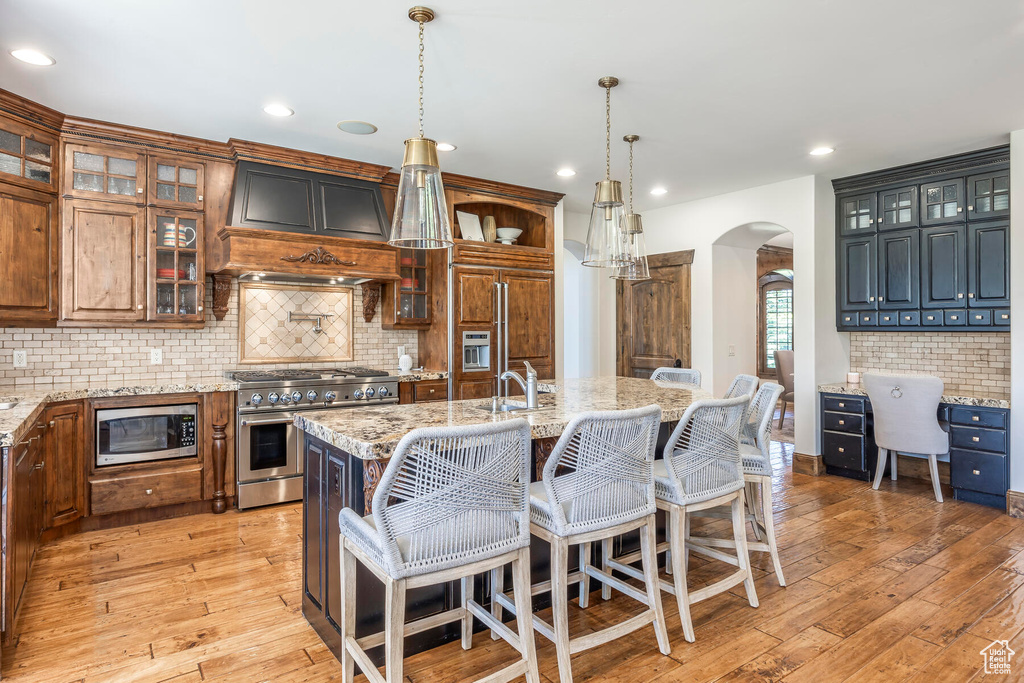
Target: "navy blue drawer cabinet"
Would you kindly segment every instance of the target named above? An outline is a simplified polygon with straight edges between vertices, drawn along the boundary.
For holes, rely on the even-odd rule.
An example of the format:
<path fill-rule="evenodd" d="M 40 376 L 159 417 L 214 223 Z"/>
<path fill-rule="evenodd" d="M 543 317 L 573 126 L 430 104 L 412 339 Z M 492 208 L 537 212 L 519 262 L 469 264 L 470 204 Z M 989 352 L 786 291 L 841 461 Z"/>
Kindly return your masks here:
<path fill-rule="evenodd" d="M 837 228 L 837 329 L 845 331 L 866 330 L 949 329 L 970 326 L 976 331 L 1004 331 L 1009 324 L 1009 148 L 1005 146 L 835 180 Z"/>
<path fill-rule="evenodd" d="M 1005 497 L 1009 484 L 1009 409 L 983 408 L 950 404 L 940 404 L 938 415 L 940 422 L 947 423 L 950 436 L 950 479 L 955 499 L 1005 509 Z M 827 473 L 866 481 L 874 478 L 877 462 L 877 448 L 873 439 L 873 422 L 870 403 L 866 397 L 821 393 L 820 400 L 822 435 L 822 455 Z"/>

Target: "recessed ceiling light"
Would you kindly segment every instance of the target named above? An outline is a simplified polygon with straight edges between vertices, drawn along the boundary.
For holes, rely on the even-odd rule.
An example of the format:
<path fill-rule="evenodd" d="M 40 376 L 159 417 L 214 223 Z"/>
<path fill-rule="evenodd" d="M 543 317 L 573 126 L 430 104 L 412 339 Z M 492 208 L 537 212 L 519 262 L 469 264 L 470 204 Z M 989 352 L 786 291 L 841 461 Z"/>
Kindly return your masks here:
<path fill-rule="evenodd" d="M 294 110 L 280 103 L 272 103 L 265 106 L 262 110 L 267 114 L 278 117 L 286 117 L 294 114 Z"/>
<path fill-rule="evenodd" d="M 663 195 L 669 191 L 664 187 L 659 186 L 652 189 L 650 192 L 653 195 Z"/>
<path fill-rule="evenodd" d="M 436 145 L 437 151 L 447 152 L 456 150 L 458 148 L 454 145 L 449 143 L 441 142 Z"/>
<path fill-rule="evenodd" d="M 33 49 L 15 49 L 9 53 L 17 59 L 26 63 L 39 66 L 50 66 L 55 64 L 55 59 L 45 54 Z"/>
<path fill-rule="evenodd" d="M 556 174 L 561 177 L 570 177 L 576 175 L 576 171 L 570 168 L 560 168 Z"/>
<path fill-rule="evenodd" d="M 831 147 L 823 146 L 812 149 L 809 154 L 813 156 L 822 156 L 830 154 L 836 151 Z"/>
<path fill-rule="evenodd" d="M 341 131 L 358 135 L 368 135 L 377 132 L 378 127 L 368 122 L 355 120 L 344 120 L 338 122 L 337 126 Z"/>

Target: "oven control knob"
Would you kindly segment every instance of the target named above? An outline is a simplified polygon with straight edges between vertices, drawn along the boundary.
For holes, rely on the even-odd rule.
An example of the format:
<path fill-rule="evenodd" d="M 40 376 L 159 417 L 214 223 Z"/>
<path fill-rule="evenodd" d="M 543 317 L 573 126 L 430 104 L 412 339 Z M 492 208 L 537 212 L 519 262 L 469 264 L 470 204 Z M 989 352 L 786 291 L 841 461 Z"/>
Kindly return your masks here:
<path fill-rule="evenodd" d="M 280 398 L 280 402 L 285 405 L 290 404 L 291 400 L 291 395 L 286 391 L 281 394 Z"/>
<path fill-rule="evenodd" d="M 271 405 L 276 404 L 279 400 L 279 396 L 276 392 L 272 392 L 268 395 L 268 399 Z"/>
<path fill-rule="evenodd" d="M 367 398 L 371 398 L 375 395 L 375 391 L 372 387 L 368 387 L 365 391 L 365 394 Z"/>
<path fill-rule="evenodd" d="M 324 398 L 325 402 L 333 402 L 336 398 L 336 393 L 330 390 L 325 393 Z"/>
<path fill-rule="evenodd" d="M 295 403 L 301 402 L 302 396 L 301 392 L 297 391 L 293 391 L 291 395 L 291 400 Z"/>
<path fill-rule="evenodd" d="M 259 406 L 263 401 L 263 396 L 258 393 L 254 393 L 250 399 L 250 403 L 255 406 Z"/>
<path fill-rule="evenodd" d="M 311 390 L 307 392 L 307 399 L 311 402 L 315 401 L 318 397 L 318 393 L 314 390 Z"/>
<path fill-rule="evenodd" d="M 363 398 L 364 392 L 360 389 L 356 389 L 353 393 L 353 397 L 356 399 L 360 399 Z"/>
<path fill-rule="evenodd" d="M 378 391 L 378 396 L 382 398 L 387 397 L 390 393 L 387 387 L 381 386 Z"/>

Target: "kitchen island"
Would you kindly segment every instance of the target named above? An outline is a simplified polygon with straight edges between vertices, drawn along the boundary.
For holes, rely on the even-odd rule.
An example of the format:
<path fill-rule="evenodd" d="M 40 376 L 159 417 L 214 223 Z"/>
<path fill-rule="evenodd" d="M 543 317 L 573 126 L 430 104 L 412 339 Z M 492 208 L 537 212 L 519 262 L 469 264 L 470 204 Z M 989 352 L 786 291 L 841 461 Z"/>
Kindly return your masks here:
<path fill-rule="evenodd" d="M 491 400 L 471 400 L 436 403 L 373 406 L 358 410 L 305 412 L 295 417 L 295 424 L 304 433 L 299 440 L 305 456 L 303 527 L 303 614 L 336 656 L 340 654 L 340 570 L 338 516 L 344 506 L 370 515 L 373 494 L 390 457 L 401 438 L 415 428 L 471 425 L 525 418 L 531 425 L 533 461 L 532 478 L 536 481 L 559 436 L 574 416 L 594 410 L 625 410 L 656 404 L 662 408 L 661 446 L 691 403 L 711 395 L 696 386 L 625 377 L 603 377 L 542 382 L 537 409 L 491 413 Z M 361 564 L 357 564 L 357 638 L 383 629 L 383 586 Z M 457 582 L 411 590 L 408 596 L 407 621 L 454 608 L 460 597 Z M 459 638 L 457 622 L 406 638 L 406 655 Z M 548 579 L 548 545 L 535 538 L 531 547 L 532 582 Z M 482 604 L 489 603 L 489 580 L 478 581 L 476 599 Z M 616 554 L 630 550 L 638 541 L 630 535 L 617 540 Z M 380 649 L 372 652 L 380 663 L 383 653 Z M 570 567 L 579 559 L 570 557 Z"/>

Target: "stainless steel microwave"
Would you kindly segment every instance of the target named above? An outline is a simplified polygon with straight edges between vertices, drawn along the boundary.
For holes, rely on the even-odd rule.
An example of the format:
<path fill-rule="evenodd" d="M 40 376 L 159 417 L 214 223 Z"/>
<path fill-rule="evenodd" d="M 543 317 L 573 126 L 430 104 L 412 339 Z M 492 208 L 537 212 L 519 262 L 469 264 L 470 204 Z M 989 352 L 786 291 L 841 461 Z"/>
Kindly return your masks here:
<path fill-rule="evenodd" d="M 96 466 L 107 466 L 176 458 L 193 457 L 197 455 L 197 404 L 186 404 L 118 409 L 102 409 L 96 411 Z"/>

